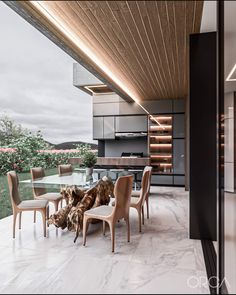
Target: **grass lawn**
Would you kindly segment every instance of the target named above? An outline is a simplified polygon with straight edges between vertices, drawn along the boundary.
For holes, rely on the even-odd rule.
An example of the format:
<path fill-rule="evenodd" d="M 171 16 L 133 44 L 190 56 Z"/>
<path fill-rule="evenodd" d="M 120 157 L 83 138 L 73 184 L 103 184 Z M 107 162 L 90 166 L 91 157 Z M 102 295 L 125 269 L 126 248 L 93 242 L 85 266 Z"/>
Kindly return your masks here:
<path fill-rule="evenodd" d="M 0 219 L 1 219 L 8 216 L 12 214 L 12 208 L 9 196 L 8 186 L 7 179 L 6 175 L 0 175 Z M 22 183 L 19 187 L 20 191 L 20 195 L 22 199 L 22 200 L 33 199 L 33 197 L 32 188 L 24 186 Z M 18 176 L 19 176 L 19 180 L 24 180 L 29 179 L 31 178 L 30 173 L 19 173 Z M 45 170 L 45 174 L 48 176 L 53 174 L 57 174 L 57 168 L 53 168 L 55 169 L 51 169 Z"/>

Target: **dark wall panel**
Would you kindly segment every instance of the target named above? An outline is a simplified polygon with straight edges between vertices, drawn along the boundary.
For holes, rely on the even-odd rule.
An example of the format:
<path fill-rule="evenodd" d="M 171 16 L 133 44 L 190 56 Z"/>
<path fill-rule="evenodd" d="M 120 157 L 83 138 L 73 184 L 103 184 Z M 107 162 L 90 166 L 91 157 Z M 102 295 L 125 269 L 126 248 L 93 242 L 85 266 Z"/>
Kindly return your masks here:
<path fill-rule="evenodd" d="M 144 156 L 147 156 L 147 148 L 148 150 L 147 143 L 147 138 L 145 137 L 139 137 L 141 138 L 126 139 L 106 140 L 105 143 L 105 156 L 108 157 L 120 157 L 123 151 L 124 152 L 130 152 L 143 153 Z"/>
<path fill-rule="evenodd" d="M 105 155 L 105 141 L 103 140 L 98 140 L 98 157 L 104 157 Z"/>
<path fill-rule="evenodd" d="M 216 121 L 217 115 L 216 100 L 216 92 L 217 86 L 216 81 L 217 77 L 216 72 L 216 33 L 211 33 L 195 34 L 190 36 L 190 237 L 196 239 L 216 240 L 216 214 L 217 170 L 217 154 Z"/>

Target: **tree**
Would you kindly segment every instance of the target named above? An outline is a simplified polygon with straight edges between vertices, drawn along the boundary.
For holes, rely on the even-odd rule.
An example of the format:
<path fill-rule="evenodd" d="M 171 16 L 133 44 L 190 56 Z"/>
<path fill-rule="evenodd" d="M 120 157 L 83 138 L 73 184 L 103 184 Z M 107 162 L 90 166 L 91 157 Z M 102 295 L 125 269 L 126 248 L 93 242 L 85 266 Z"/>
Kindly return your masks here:
<path fill-rule="evenodd" d="M 82 144 L 75 144 L 75 147 L 78 151 L 78 156 L 81 157 L 89 151 L 91 150 L 91 145 L 86 143 Z"/>
<path fill-rule="evenodd" d="M 23 127 L 19 124 L 17 124 L 11 119 L 8 116 L 4 115 L 0 117 L 0 147 L 12 145 L 12 142 L 29 133 L 27 129 L 21 128 Z"/>

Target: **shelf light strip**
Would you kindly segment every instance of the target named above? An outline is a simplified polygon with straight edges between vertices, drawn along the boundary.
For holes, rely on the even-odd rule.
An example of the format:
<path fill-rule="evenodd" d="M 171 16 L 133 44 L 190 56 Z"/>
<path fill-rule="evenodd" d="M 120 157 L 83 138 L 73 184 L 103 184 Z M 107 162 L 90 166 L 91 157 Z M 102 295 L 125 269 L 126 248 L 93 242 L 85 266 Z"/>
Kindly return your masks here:
<path fill-rule="evenodd" d="M 43 2 L 45 1 L 30 1 L 31 4 L 38 10 L 52 23 L 66 36 L 71 40 L 74 45 L 80 49 L 83 53 L 103 71 L 106 75 L 112 79 L 114 83 L 118 86 L 142 108 L 158 125 L 164 129 L 164 127 L 150 114 L 148 110 L 141 105 L 138 99 L 134 93 L 128 89 L 128 87 L 118 78 L 115 75 L 98 57 L 84 42 L 67 27 L 65 23 L 62 23 L 55 14 L 51 11 L 49 11 L 48 7 L 46 8 Z"/>
<path fill-rule="evenodd" d="M 173 145 L 171 144 L 150 144 L 150 147 L 170 147 Z"/>
<path fill-rule="evenodd" d="M 150 129 L 159 129 L 157 128 L 162 127 L 163 129 L 168 128 L 170 128 L 171 130 L 172 126 L 173 125 L 162 125 L 158 126 L 150 126 Z"/>
<path fill-rule="evenodd" d="M 156 117 L 154 115 L 154 118 L 158 118 L 160 120 L 171 120 L 173 118 L 171 117 L 158 117 L 160 116 Z"/>
<path fill-rule="evenodd" d="M 151 158 L 172 158 L 172 156 L 170 155 L 150 155 Z"/>
<path fill-rule="evenodd" d="M 164 139 L 164 138 L 167 139 L 171 139 L 172 137 L 173 136 L 165 135 L 161 135 L 155 136 L 157 135 L 152 135 L 149 137 L 153 138 L 157 138 Z"/>

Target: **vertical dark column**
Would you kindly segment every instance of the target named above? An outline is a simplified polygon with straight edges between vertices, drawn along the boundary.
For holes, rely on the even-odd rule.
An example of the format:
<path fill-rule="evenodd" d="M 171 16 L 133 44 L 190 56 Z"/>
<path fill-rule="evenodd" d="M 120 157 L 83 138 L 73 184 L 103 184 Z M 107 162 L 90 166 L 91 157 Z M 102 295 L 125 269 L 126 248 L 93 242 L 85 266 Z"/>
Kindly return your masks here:
<path fill-rule="evenodd" d="M 190 36 L 190 238 L 197 239 L 216 240 L 217 234 L 216 220 L 217 208 L 217 128 L 216 124 L 217 116 L 217 70 L 216 63 L 217 59 L 216 52 L 216 32 L 196 34 Z"/>
<path fill-rule="evenodd" d="M 218 95 L 217 99 L 218 103 L 218 169 L 217 173 L 218 177 L 218 236 L 218 262 L 219 294 L 228 294 L 226 286 L 224 282 L 225 272 L 225 260 L 224 233 L 224 171 L 224 113 L 224 85 L 225 81 L 224 68 L 224 1 L 217 1 L 217 50 L 218 74 L 217 78 L 218 82 Z"/>
<path fill-rule="evenodd" d="M 98 157 L 105 157 L 105 141 L 103 140 L 98 140 Z"/>
<path fill-rule="evenodd" d="M 185 190 L 188 191 L 189 191 L 190 184 L 189 183 L 189 168 L 190 170 L 189 163 L 189 127 L 189 100 L 190 100 L 189 96 L 186 97 L 185 110 Z"/>

